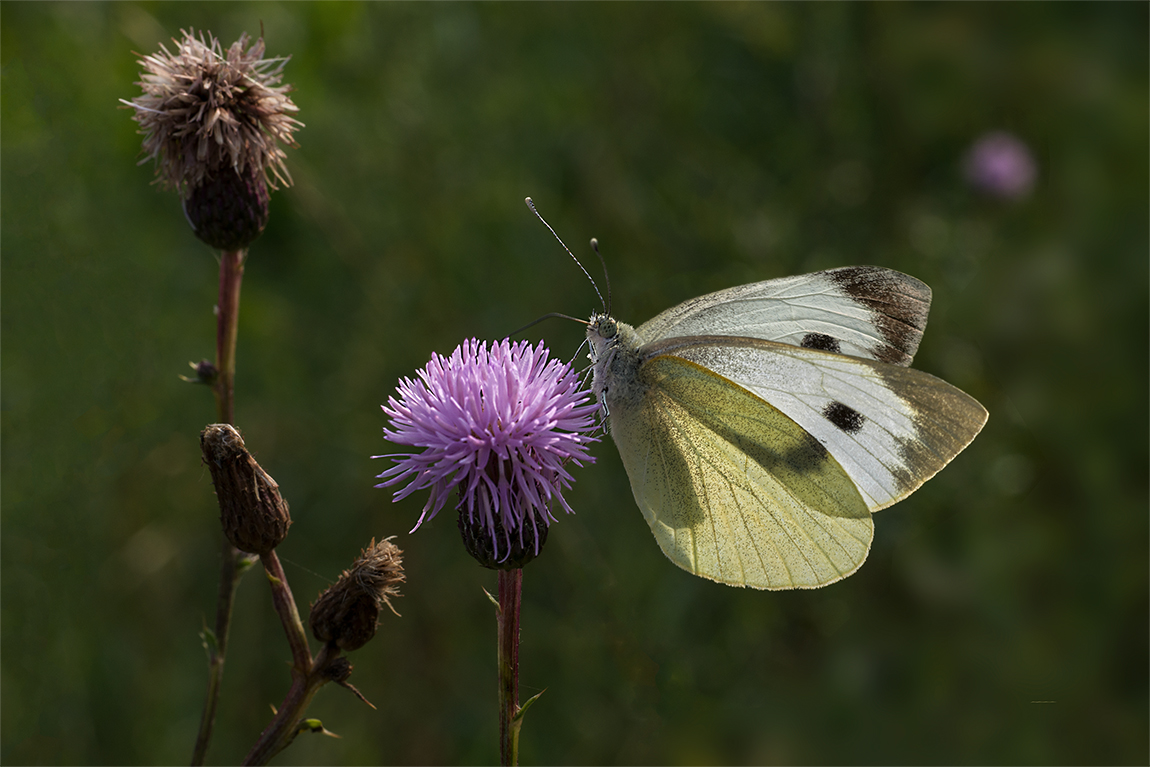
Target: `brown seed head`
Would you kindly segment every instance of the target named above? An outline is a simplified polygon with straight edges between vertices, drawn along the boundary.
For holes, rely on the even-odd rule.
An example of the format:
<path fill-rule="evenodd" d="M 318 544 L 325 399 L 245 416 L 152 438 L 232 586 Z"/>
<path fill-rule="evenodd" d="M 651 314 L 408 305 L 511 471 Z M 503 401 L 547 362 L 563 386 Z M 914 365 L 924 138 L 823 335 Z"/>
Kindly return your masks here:
<path fill-rule="evenodd" d="M 229 541 L 241 551 L 262 555 L 271 551 L 286 537 L 291 520 L 287 502 L 281 497 L 276 481 L 262 469 L 247 450 L 239 433 L 229 424 L 211 424 L 201 432 L 201 446 L 204 460 L 210 471 L 220 507 L 222 528 Z"/>
<path fill-rule="evenodd" d="M 392 611 L 390 597 L 399 595 L 399 586 L 405 579 L 402 564 L 402 551 L 387 539 L 377 543 L 373 540 L 349 569 L 344 571 L 335 584 L 320 594 L 311 607 L 310 624 L 314 635 L 319 641 L 334 644 L 342 650 L 348 651 L 360 648 L 374 636 L 381 607 L 386 604 Z"/>
<path fill-rule="evenodd" d="M 136 109 L 134 119 L 139 122 L 145 156 L 141 163 L 156 160 L 158 181 L 167 188 L 178 189 L 185 198 L 205 181 L 228 169 L 244 179 L 252 177 L 251 168 L 275 190 L 277 183 L 292 184 L 280 143 L 296 146 L 292 133 L 304 125 L 292 116 L 299 110 L 287 95 L 292 89 L 290 85 L 281 85 L 282 71 L 289 57 L 263 58 L 265 47 L 262 37 L 249 45 L 250 37 L 245 33 L 225 51 L 214 35 L 182 30 L 183 38 L 176 41 L 175 55 L 162 45 L 160 52 L 140 58 L 143 95 L 123 104 Z"/>

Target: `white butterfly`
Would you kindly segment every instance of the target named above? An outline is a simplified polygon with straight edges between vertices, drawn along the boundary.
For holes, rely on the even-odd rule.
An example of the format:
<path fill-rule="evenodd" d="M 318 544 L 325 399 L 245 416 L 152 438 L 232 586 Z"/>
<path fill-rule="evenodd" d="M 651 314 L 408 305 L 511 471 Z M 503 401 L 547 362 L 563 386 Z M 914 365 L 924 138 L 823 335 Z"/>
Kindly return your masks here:
<path fill-rule="evenodd" d="M 909 367 L 925 328 L 931 297 L 930 287 L 912 277 L 879 267 L 848 267 L 731 288 L 686 301 L 635 329 L 604 314 L 593 314 L 587 333 L 593 365 L 593 389 L 602 404 L 638 504 L 666 556 L 689 572 L 731 585 L 768 589 L 817 588 L 851 575 L 865 560 L 874 534 L 871 513 L 903 499 L 940 470 L 973 440 L 987 420 L 987 411 L 970 396 L 943 381 Z"/>

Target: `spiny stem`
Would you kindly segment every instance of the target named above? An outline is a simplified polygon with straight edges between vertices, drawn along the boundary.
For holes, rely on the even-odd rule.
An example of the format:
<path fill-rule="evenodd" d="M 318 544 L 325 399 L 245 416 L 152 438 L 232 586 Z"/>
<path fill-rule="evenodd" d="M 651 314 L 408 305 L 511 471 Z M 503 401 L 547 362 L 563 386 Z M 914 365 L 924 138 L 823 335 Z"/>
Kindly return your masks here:
<path fill-rule="evenodd" d="M 501 764 L 507 767 L 518 764 L 518 738 L 522 720 L 517 715 L 520 711 L 518 703 L 518 692 L 520 613 L 522 586 L 522 569 L 517 568 L 510 570 L 498 570 L 499 609 L 497 616 L 497 658 L 499 674 L 500 756 Z"/>

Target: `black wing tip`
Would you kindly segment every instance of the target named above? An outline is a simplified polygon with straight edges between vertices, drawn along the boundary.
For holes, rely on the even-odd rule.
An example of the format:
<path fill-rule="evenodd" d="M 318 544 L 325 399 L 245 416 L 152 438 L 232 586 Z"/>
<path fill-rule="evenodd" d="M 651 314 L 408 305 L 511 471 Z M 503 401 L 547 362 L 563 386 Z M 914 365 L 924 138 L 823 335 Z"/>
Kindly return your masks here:
<path fill-rule="evenodd" d="M 932 291 L 929 285 L 915 277 L 891 268 L 869 265 L 843 267 L 824 271 L 828 277 L 848 291 L 871 290 L 879 289 L 884 292 L 894 292 L 907 298 L 922 301 L 929 306 L 932 296 Z"/>
<path fill-rule="evenodd" d="M 874 266 L 853 266 L 825 271 L 825 275 L 854 300 L 872 312 L 876 325 L 886 343 L 871 350 L 875 358 L 881 361 L 902 366 L 908 366 L 917 350 L 927 323 L 932 294 L 930 287 L 917 278 L 892 269 Z"/>

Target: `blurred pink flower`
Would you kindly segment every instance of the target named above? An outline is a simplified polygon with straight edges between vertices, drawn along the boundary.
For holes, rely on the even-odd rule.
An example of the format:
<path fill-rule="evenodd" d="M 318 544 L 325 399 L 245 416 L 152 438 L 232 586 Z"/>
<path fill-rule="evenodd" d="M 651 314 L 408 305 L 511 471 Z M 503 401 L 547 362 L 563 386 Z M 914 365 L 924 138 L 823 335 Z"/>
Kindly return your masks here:
<path fill-rule="evenodd" d="M 1027 145 L 1009 133 L 998 131 L 985 134 L 967 151 L 963 167 L 965 178 L 973 187 L 988 195 L 1004 199 L 1021 199 L 1030 193 L 1036 180 L 1037 170 L 1035 161 Z"/>

